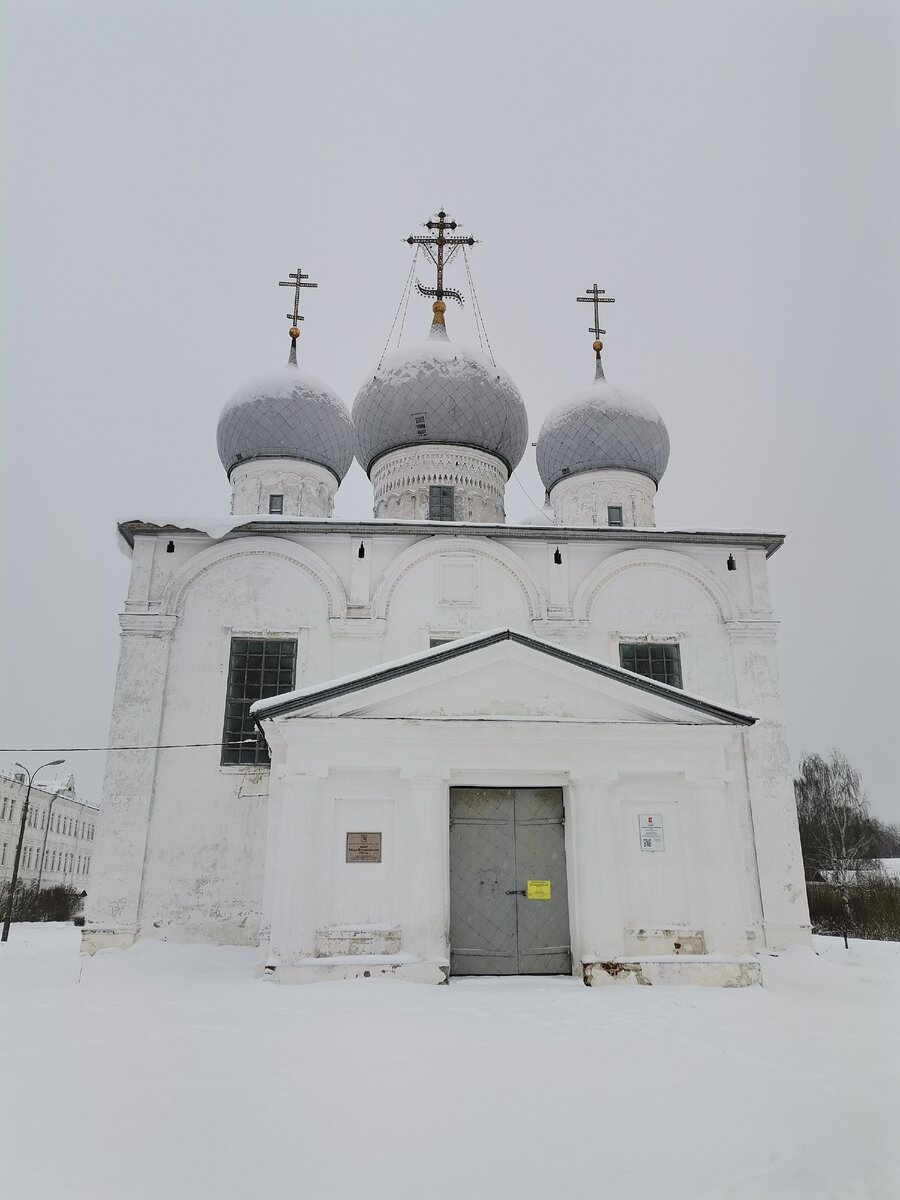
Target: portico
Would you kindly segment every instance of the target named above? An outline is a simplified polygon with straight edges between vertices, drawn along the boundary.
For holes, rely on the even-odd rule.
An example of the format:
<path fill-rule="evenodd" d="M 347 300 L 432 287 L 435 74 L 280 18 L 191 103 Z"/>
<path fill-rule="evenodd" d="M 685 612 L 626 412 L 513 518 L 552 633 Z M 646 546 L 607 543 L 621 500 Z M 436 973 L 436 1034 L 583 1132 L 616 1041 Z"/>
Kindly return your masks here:
<path fill-rule="evenodd" d="M 272 777 L 260 970 L 285 981 L 384 974 L 441 983 L 452 973 L 531 973 L 540 961 L 536 941 L 513 968 L 510 957 L 490 958 L 492 931 L 516 907 L 530 915 L 564 896 L 567 920 L 551 927 L 568 931 L 567 955 L 551 941 L 553 969 L 581 974 L 586 964 L 636 956 L 716 955 L 738 958 L 763 941 L 758 876 L 742 847 L 752 838 L 741 733 L 755 718 L 505 629 L 469 638 L 346 678 L 262 702 L 253 709 L 272 749 Z M 554 824 L 534 804 L 558 794 L 564 822 L 564 854 L 531 860 L 536 878 L 500 879 L 505 860 L 501 814 L 502 798 L 517 788 L 530 796 L 529 823 Z M 496 801 L 483 832 L 498 835 L 496 862 L 488 849 L 468 872 L 459 870 L 452 847 L 451 804 L 474 792 Z M 456 908 L 471 899 L 465 940 L 485 945 L 455 946 L 462 926 Z M 641 832 L 648 818 L 660 832 L 648 846 Z M 542 884 L 550 902 L 529 894 L 529 884 Z M 361 833 L 378 849 L 357 852 Z"/>

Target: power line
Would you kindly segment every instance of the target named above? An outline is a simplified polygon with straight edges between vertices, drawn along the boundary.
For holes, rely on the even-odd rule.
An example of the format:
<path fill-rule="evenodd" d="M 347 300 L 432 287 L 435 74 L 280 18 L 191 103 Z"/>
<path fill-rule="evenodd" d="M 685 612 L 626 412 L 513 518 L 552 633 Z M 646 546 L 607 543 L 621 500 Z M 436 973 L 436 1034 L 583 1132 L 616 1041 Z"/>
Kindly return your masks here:
<path fill-rule="evenodd" d="M 4 754 L 21 753 L 66 753 L 132 751 L 185 748 L 215 748 L 232 747 L 242 745 L 257 745 L 257 739 L 243 739 L 235 742 L 166 744 L 126 746 L 84 747 L 64 747 L 0 748 L 0 753 Z"/>
<path fill-rule="evenodd" d="M 478 299 L 467 255 L 465 246 L 463 246 L 463 253 L 473 301 L 473 308 L 476 315 L 476 321 L 480 321 L 488 351 L 492 363 L 496 367 L 496 363 Z"/>
<path fill-rule="evenodd" d="M 554 523 L 547 515 L 545 511 L 537 506 L 521 482 L 515 470 L 511 476 L 517 483 L 526 498 L 548 525 L 553 525 Z"/>
<path fill-rule="evenodd" d="M 411 291 L 411 285 L 419 250 L 418 252 L 418 246 L 415 251 L 403 291 L 383 350 L 378 365 L 379 370 L 386 354 L 404 302 L 405 297 L 408 306 L 409 294 Z M 404 325 L 406 314 L 404 309 L 403 318 Z M 402 325 L 401 327 L 401 337 L 402 335 Z"/>

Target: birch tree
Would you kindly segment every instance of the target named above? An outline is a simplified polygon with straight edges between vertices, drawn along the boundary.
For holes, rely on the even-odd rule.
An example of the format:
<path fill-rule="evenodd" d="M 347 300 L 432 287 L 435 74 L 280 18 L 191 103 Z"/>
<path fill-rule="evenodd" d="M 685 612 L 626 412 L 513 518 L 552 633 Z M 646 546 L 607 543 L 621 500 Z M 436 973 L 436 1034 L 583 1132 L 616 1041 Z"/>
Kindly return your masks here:
<path fill-rule="evenodd" d="M 800 773 L 794 784 L 802 848 L 807 877 L 819 875 L 840 892 L 847 928 L 851 923 L 850 889 L 857 883 L 861 871 L 870 869 L 873 837 L 872 823 L 859 772 L 853 768 L 842 751 L 833 750 L 827 760 L 818 754 L 808 755 L 800 762 Z"/>

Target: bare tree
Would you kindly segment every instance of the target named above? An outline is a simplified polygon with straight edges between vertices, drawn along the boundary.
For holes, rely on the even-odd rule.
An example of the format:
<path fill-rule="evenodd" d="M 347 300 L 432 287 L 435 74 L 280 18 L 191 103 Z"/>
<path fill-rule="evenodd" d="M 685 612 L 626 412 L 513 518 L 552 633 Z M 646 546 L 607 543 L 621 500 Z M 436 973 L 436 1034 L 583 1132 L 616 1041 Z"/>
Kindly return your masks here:
<path fill-rule="evenodd" d="M 821 877 L 836 888 L 841 896 L 847 927 L 851 924 L 850 890 L 858 881 L 860 872 L 871 869 L 873 838 L 872 821 L 858 771 L 853 768 L 842 751 L 833 750 L 827 760 L 816 754 L 806 756 L 800 763 L 800 773 L 794 784 L 803 853 L 807 878 Z"/>

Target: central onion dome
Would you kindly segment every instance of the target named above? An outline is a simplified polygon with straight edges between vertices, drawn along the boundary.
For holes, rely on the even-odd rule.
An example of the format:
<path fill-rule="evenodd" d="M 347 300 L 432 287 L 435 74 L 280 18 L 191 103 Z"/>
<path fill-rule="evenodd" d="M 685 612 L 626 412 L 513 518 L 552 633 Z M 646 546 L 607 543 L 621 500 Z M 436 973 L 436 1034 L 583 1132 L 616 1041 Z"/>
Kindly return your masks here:
<path fill-rule="evenodd" d="M 499 458 L 510 475 L 522 458 L 528 441 L 527 417 L 522 397 L 507 373 L 478 351 L 450 342 L 443 321 L 434 323 L 425 343 L 388 355 L 358 393 L 352 411 L 358 461 L 370 475 L 374 464 L 385 454 L 411 446 L 440 445 L 471 448 Z"/>
<path fill-rule="evenodd" d="M 507 481 L 524 454 L 528 439 L 527 416 L 522 398 L 512 379 L 487 356 L 449 341 L 444 320 L 446 296 L 463 305 L 462 293 L 444 284 L 444 270 L 457 252 L 475 244 L 476 239 L 458 234 L 459 224 L 442 209 L 424 225 L 428 233 L 408 236 L 407 243 L 423 249 L 436 270 L 435 286 L 426 286 L 416 279 L 418 294 L 434 298 L 431 332 L 424 343 L 385 356 L 358 392 L 353 408 L 357 458 L 373 482 L 375 518 L 462 522 L 502 523 L 505 519 L 504 497 Z M 415 257 L 406 284 L 410 288 L 416 263 Z"/>

